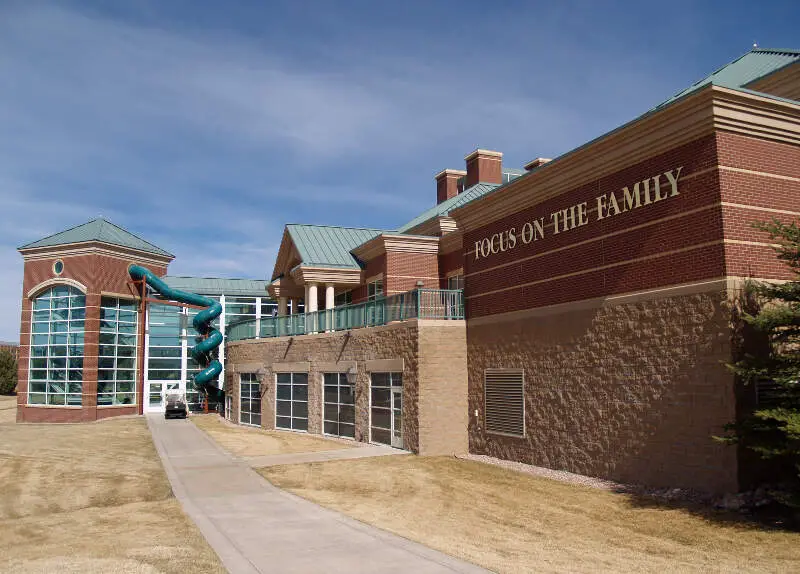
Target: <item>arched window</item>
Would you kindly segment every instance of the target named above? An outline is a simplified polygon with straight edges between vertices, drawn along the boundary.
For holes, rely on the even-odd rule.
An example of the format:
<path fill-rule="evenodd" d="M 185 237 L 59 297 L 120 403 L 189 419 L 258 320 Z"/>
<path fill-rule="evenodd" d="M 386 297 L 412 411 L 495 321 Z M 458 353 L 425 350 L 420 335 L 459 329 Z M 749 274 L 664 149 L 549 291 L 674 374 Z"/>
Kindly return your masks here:
<path fill-rule="evenodd" d="M 43 292 L 34 298 L 32 309 L 31 338 L 28 391 L 28 404 L 41 404 L 65 406 L 80 406 L 82 402 L 85 304 L 85 295 L 72 286 L 60 285 Z"/>

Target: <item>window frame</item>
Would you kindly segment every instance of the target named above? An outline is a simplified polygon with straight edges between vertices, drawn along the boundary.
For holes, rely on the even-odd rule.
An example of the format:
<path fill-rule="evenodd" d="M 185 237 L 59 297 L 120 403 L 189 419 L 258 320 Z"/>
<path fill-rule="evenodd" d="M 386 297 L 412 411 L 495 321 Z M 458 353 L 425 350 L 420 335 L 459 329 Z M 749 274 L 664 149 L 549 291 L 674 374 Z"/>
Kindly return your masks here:
<path fill-rule="evenodd" d="M 274 427 L 277 430 L 307 433 L 309 432 L 309 399 L 310 377 L 308 372 L 279 372 L 274 374 L 275 388 L 275 404 Z M 289 375 L 290 399 L 278 399 L 279 386 L 284 386 L 288 383 L 278 381 L 282 375 Z M 302 386 L 306 386 L 306 396 L 305 400 L 299 400 L 294 398 L 294 389 L 295 385 Z M 306 407 L 306 413 L 304 417 L 296 417 L 294 411 L 295 403 L 305 403 Z M 290 402 L 290 412 L 288 416 L 283 415 L 279 415 L 279 402 Z M 294 428 L 294 419 L 305 419 L 305 428 Z M 284 419 L 288 418 L 291 426 L 287 427 L 278 425 L 278 417 Z M 306 383 L 295 383 L 294 379 L 298 374 L 306 377 Z"/>
<path fill-rule="evenodd" d="M 372 281 L 368 282 L 367 287 L 367 302 L 373 302 L 377 300 L 377 299 L 383 297 L 384 293 L 384 289 L 383 278 L 381 277 Z"/>
<path fill-rule="evenodd" d="M 256 373 L 239 373 L 239 424 L 259 428 L 262 426 L 263 418 L 263 399 L 259 380 Z M 249 385 L 249 389 L 250 394 L 248 399 L 250 410 L 246 411 L 243 410 L 243 396 L 242 391 L 244 385 Z M 257 396 L 257 400 L 259 408 L 258 412 L 252 410 L 253 404 L 253 397 L 252 393 L 255 388 Z M 258 416 L 258 424 L 252 423 L 254 414 Z M 248 422 L 245 422 L 243 416 L 246 412 L 248 416 Z M 243 380 L 247 377 L 247 381 Z"/>
<path fill-rule="evenodd" d="M 355 409 L 356 405 L 355 396 L 355 384 L 351 384 L 347 382 L 347 372 L 322 372 L 322 391 L 322 435 L 327 436 L 355 440 Z M 331 385 L 326 380 L 326 376 L 336 376 L 337 380 L 336 384 L 337 392 L 337 403 L 331 403 L 326 400 L 326 387 Z M 341 422 L 341 406 L 349 406 L 353 408 L 353 423 Z M 347 387 L 351 389 L 353 403 L 343 403 L 341 391 L 342 387 Z M 337 420 L 326 419 L 326 411 L 327 405 L 336 405 L 337 409 Z M 326 422 L 335 422 L 339 432 L 335 434 L 326 432 L 325 427 Z M 341 425 L 353 426 L 353 436 L 341 435 Z"/>
<path fill-rule="evenodd" d="M 97 407 L 122 407 L 135 406 L 139 403 L 136 383 L 137 377 L 139 338 L 139 311 L 138 306 L 134 300 L 110 296 L 102 296 L 100 304 L 100 335 L 114 334 L 114 344 L 106 342 L 102 343 L 98 341 L 97 402 Z M 120 345 L 119 335 L 133 337 L 132 344 Z M 119 360 L 132 360 L 132 368 L 119 369 Z M 131 371 L 131 380 L 119 380 L 119 371 Z M 118 390 L 118 383 L 130 383 L 131 390 L 125 391 Z M 111 402 L 101 404 L 101 395 L 110 395 Z M 130 396 L 131 402 L 118 402 L 118 396 Z M 132 350 L 132 355 L 120 355 L 120 348 Z M 101 378 L 101 372 L 114 372 L 110 378 Z M 132 333 L 120 332 L 120 326 L 125 326 L 127 330 L 132 326 Z M 101 392 L 101 387 L 110 384 L 112 390 Z M 114 362 L 109 368 L 101 365 L 110 359 Z M 132 320 L 122 320 L 122 311 L 127 318 L 132 313 Z M 113 347 L 113 353 L 107 353 L 108 347 Z M 108 304 L 113 301 L 113 306 Z"/>

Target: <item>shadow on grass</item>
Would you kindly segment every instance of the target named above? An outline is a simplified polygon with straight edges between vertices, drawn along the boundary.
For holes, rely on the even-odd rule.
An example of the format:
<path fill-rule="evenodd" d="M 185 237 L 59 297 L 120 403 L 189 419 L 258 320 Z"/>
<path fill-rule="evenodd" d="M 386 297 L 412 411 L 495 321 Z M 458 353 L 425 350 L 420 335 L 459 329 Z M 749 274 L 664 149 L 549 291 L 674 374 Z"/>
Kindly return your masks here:
<path fill-rule="evenodd" d="M 637 486 L 626 486 L 620 485 L 612 489 L 613 492 L 625 495 L 628 503 L 632 508 L 675 510 L 684 511 L 707 521 L 722 525 L 758 529 L 780 530 L 800 533 L 800 514 L 785 506 L 773 501 L 762 501 L 757 504 L 753 503 L 752 494 L 733 495 L 732 500 L 741 501 L 741 507 L 737 510 L 719 506 L 724 499 L 706 493 L 682 489 L 661 489 L 655 490 Z"/>

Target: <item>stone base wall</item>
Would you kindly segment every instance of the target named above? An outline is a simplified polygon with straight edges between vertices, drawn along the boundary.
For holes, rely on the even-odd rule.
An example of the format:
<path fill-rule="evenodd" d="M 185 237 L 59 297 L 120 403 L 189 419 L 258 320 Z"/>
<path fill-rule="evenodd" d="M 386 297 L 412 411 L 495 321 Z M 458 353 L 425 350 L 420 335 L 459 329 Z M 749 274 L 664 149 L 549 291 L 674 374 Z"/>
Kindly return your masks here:
<path fill-rule="evenodd" d="M 232 398 L 231 420 L 239 422 L 239 374 L 244 373 L 260 373 L 262 400 L 262 428 L 274 429 L 275 413 L 276 372 L 309 372 L 309 433 L 322 434 L 323 398 L 323 372 L 346 372 L 352 367 L 356 367 L 355 398 L 355 440 L 369 442 L 370 373 L 381 371 L 403 371 L 403 426 L 404 448 L 416 453 L 431 454 L 466 452 L 466 329 L 463 321 L 434 321 L 413 320 L 383 326 L 342 332 L 231 342 L 226 348 L 226 371 L 225 390 Z"/>
<path fill-rule="evenodd" d="M 730 303 L 724 281 L 672 290 L 672 297 L 662 293 L 617 298 L 616 302 L 597 300 L 468 321 L 469 411 L 469 440 L 470 452 L 629 483 L 692 488 L 718 492 L 738 490 L 736 450 L 711 439 L 737 416 L 733 377 L 723 364 L 731 359 Z M 488 368 L 523 368 L 525 373 L 525 438 L 488 434 L 484 428 L 484 370 Z"/>

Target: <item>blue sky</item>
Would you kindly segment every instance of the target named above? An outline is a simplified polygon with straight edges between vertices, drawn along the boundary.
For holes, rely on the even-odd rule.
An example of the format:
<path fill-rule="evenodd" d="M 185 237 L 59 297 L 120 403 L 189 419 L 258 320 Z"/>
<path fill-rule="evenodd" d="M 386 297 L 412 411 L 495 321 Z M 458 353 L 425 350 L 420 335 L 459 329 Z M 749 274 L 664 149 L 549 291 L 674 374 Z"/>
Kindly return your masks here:
<path fill-rule="evenodd" d="M 435 202 L 434 174 L 446 167 L 463 168 L 463 157 L 478 146 L 503 151 L 505 165 L 518 167 L 536 156 L 555 157 L 629 120 L 750 49 L 755 40 L 763 47 L 799 48 L 799 2 L 748 2 L 624 2 L 318 1 L 261 1 L 139 0 L 135 2 L 49 2 L 0 0 L 0 302 L 0 339 L 18 339 L 22 270 L 18 246 L 101 215 L 177 255 L 170 274 L 264 278 L 270 274 L 284 222 L 395 228 Z"/>

